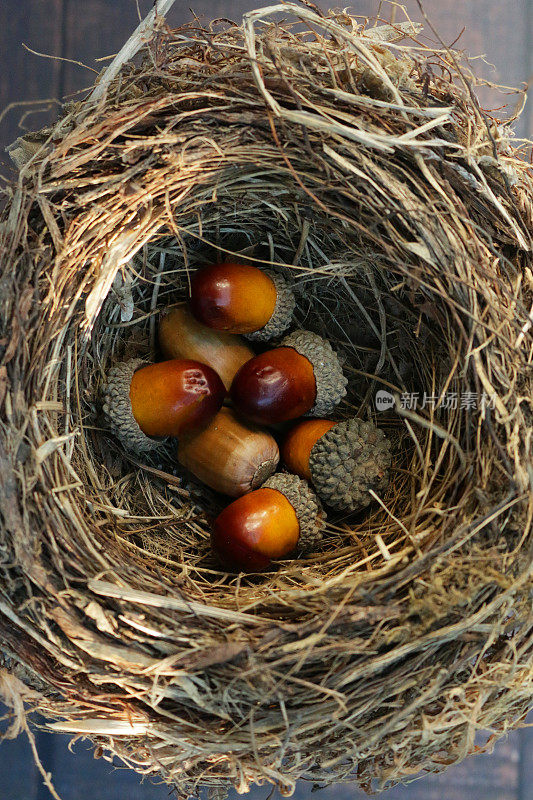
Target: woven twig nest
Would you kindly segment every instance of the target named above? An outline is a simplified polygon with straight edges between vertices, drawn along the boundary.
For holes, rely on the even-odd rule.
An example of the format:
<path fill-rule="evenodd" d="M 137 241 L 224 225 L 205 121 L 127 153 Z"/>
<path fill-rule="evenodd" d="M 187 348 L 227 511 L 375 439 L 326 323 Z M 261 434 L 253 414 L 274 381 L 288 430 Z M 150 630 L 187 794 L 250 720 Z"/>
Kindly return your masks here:
<path fill-rule="evenodd" d="M 475 733 L 487 728 L 495 739 L 522 720 L 532 696 L 530 573 L 532 501 L 532 187 L 529 169 L 509 139 L 510 129 L 479 110 L 467 71 L 451 52 L 424 50 L 409 24 L 366 28 L 342 13 L 323 18 L 311 9 L 289 5 L 247 14 L 242 28 L 226 23 L 159 31 L 136 64 L 126 63 L 112 82 L 108 71 L 88 100 L 70 106 L 55 127 L 12 148 L 22 171 L 10 190 L 2 223 L 0 500 L 2 505 L 0 635 L 4 664 L 0 685 L 24 724 L 20 700 L 52 721 L 52 729 L 90 736 L 100 749 L 145 774 L 156 774 L 186 794 L 199 788 L 271 782 L 290 795 L 299 776 L 321 784 L 350 779 L 371 790 L 424 770 L 436 771 L 487 745 Z M 157 315 L 162 308 L 187 297 L 189 274 L 197 265 L 241 253 L 289 278 L 297 296 L 294 326 L 319 333 L 340 353 L 350 385 L 335 419 L 357 416 L 379 425 L 393 441 L 389 486 L 357 515 L 328 511 L 329 524 L 317 549 L 259 576 L 225 575 L 209 551 L 210 523 L 226 502 L 180 470 L 170 445 L 135 459 L 113 437 L 102 414 L 101 393 L 108 370 L 121 358 L 153 358 Z"/>

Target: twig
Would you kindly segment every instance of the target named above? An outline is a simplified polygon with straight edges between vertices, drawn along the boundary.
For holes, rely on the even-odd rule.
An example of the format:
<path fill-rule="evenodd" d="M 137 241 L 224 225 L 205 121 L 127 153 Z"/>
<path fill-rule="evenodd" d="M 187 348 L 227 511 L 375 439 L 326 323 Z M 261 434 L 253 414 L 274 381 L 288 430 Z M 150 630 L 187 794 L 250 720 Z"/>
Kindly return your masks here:
<path fill-rule="evenodd" d="M 136 29 L 111 63 L 106 69 L 88 98 L 89 101 L 99 101 L 105 94 L 108 86 L 118 74 L 123 65 L 131 60 L 136 54 L 153 36 L 160 22 L 160 18 L 165 16 L 176 0 L 156 0 L 154 7 Z"/>

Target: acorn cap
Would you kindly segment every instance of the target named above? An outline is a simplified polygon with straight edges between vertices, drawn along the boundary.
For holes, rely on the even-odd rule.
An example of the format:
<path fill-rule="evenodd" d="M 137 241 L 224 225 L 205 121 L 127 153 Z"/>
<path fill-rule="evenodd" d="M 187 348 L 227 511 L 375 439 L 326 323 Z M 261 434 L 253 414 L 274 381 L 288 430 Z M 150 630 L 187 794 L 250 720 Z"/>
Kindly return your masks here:
<path fill-rule="evenodd" d="M 307 415 L 321 417 L 327 416 L 335 408 L 346 393 L 347 380 L 344 375 L 337 355 L 327 340 L 312 332 L 303 330 L 296 330 L 284 338 L 280 343 L 279 347 L 291 347 L 310 361 L 313 367 L 316 385 L 316 394 L 315 403 Z"/>
<path fill-rule="evenodd" d="M 311 450 L 309 463 L 313 484 L 322 500 L 329 505 L 342 510 L 354 511 L 368 505 L 372 500 L 369 489 L 379 492 L 385 488 L 389 480 L 388 470 L 391 464 L 390 442 L 382 430 L 369 422 L 354 418 L 338 422 L 316 442 Z"/>
<path fill-rule="evenodd" d="M 269 270 L 262 270 L 274 283 L 276 290 L 276 301 L 274 310 L 268 322 L 260 330 L 245 334 L 245 338 L 251 341 L 266 341 L 279 336 L 288 328 L 291 322 L 296 301 L 292 290 L 287 280 L 274 272 Z"/>
<path fill-rule="evenodd" d="M 133 414 L 130 397 L 130 389 L 133 376 L 138 369 L 151 363 L 139 358 L 133 358 L 116 364 L 109 369 L 103 392 L 103 410 L 108 420 L 109 427 L 112 432 L 121 442 L 127 450 L 137 453 L 145 453 L 153 451 L 160 446 L 161 441 L 148 436 L 142 431 Z"/>
<path fill-rule="evenodd" d="M 283 494 L 293 507 L 297 516 L 300 528 L 298 543 L 299 550 L 309 550 L 321 540 L 325 519 L 325 515 L 320 502 L 316 495 L 306 482 L 295 475 L 284 473 L 277 473 L 264 482 L 262 488 L 268 488 L 276 490 Z"/>

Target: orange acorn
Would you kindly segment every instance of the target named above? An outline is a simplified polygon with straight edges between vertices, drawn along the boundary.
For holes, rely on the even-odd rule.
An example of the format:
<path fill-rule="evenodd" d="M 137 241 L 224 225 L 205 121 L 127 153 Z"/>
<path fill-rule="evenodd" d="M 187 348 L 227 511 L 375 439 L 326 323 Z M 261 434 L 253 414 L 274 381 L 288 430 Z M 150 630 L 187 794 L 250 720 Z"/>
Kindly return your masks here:
<path fill-rule="evenodd" d="M 154 445 L 151 437 L 177 436 L 184 431 L 205 425 L 220 408 L 224 400 L 225 390 L 222 381 L 212 368 L 197 361 L 176 359 L 148 365 L 139 358 L 115 365 L 109 372 L 105 392 L 104 410 L 108 415 L 112 429 L 128 448 L 140 451 L 151 450 Z"/>
<path fill-rule="evenodd" d="M 254 266 L 235 263 L 221 263 L 199 269 L 192 277 L 190 305 L 193 314 L 197 320 L 208 327 L 234 334 L 245 334 L 251 339 L 265 341 L 281 334 L 290 324 L 295 303 L 294 295 L 285 280 L 271 271 L 263 271 Z"/>
<path fill-rule="evenodd" d="M 260 571 L 269 567 L 272 560 L 282 559 L 293 552 L 298 545 L 300 550 L 311 548 L 320 538 L 323 525 L 323 513 L 317 498 L 304 481 L 293 475 L 277 474 L 267 480 L 262 488 L 240 497 L 223 510 L 215 521 L 211 539 L 212 548 L 224 565 L 235 571 Z"/>
<path fill-rule="evenodd" d="M 235 406 L 242 415 L 259 424 L 272 424 L 296 418 L 308 413 L 316 417 L 330 412 L 346 393 L 346 382 L 338 358 L 328 342 L 314 333 L 299 330 L 283 339 L 279 347 L 256 356 L 241 367 L 234 379 L 230 392 L 231 398 Z"/>
<path fill-rule="evenodd" d="M 172 307 L 161 315 L 159 325 L 159 342 L 163 355 L 167 358 L 181 358 L 197 360 L 212 367 L 218 374 L 228 390 L 237 371 L 244 363 L 254 356 L 254 352 L 237 336 L 206 327 L 196 320 L 185 305 Z"/>
<path fill-rule="evenodd" d="M 368 505 L 373 498 L 369 491 L 380 492 L 387 486 L 392 458 L 390 450 L 391 444 L 383 432 L 370 422 L 354 418 L 335 423 L 327 420 L 306 420 L 299 423 L 289 432 L 282 446 L 283 459 L 288 468 L 312 483 L 320 498 L 333 507 L 348 511 L 355 511 Z"/>
<path fill-rule="evenodd" d="M 329 430 L 336 424 L 332 421 L 321 419 L 309 419 L 295 425 L 285 438 L 282 449 L 282 458 L 288 470 L 310 482 L 312 481 L 312 477 L 309 464 L 310 453 L 316 442 Z"/>

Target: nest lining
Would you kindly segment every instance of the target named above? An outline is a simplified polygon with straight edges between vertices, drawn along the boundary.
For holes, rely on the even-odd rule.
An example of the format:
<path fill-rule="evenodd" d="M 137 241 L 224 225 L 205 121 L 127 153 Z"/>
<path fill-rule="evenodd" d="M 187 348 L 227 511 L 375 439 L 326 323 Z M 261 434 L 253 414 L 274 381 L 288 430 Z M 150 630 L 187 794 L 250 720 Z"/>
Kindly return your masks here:
<path fill-rule="evenodd" d="M 2 222 L 2 435 L 0 439 L 3 591 L 0 628 L 11 672 L 33 688 L 32 705 L 57 721 L 56 729 L 86 734 L 137 770 L 160 776 L 186 794 L 201 785 L 245 787 L 268 780 L 289 794 L 301 775 L 318 783 L 356 779 L 366 790 L 426 769 L 437 770 L 473 751 L 475 730 L 487 726 L 498 736 L 525 713 L 531 694 L 530 590 L 531 452 L 531 180 L 501 125 L 481 113 L 451 55 L 398 44 L 406 28 L 364 29 L 344 14 L 321 18 L 313 11 L 290 6 L 283 11 L 310 24 L 311 35 L 285 24 L 257 24 L 267 10 L 247 16 L 244 28 L 228 25 L 159 32 L 140 65 L 126 65 L 100 102 L 74 105 L 23 171 Z M 327 337 L 343 357 L 350 388 L 337 418 L 358 414 L 383 426 L 394 442 L 392 482 L 371 508 L 358 515 L 331 514 L 319 551 L 258 577 L 225 576 L 209 553 L 209 525 L 224 500 L 178 470 L 172 443 L 138 461 L 121 450 L 105 427 L 98 396 L 110 365 L 125 357 L 154 357 L 158 311 L 187 296 L 189 272 L 212 258 L 243 254 L 252 262 L 274 267 L 295 283 L 297 324 Z M 377 416 L 372 401 L 378 387 L 401 393 L 487 392 L 495 406 L 477 411 L 438 407 L 415 413 L 400 407 Z M 422 59 L 442 64 L 428 90 Z"/>

